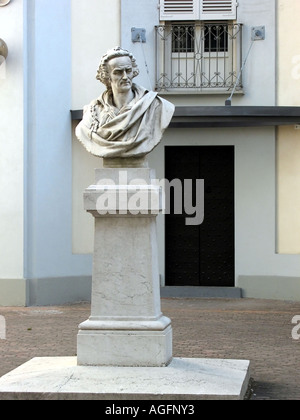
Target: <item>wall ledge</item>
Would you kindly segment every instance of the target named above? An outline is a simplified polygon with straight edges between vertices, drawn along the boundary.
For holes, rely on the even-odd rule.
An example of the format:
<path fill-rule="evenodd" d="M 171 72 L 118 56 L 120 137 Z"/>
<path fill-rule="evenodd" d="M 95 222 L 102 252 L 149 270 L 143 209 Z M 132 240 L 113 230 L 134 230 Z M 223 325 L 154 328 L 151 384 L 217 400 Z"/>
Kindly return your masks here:
<path fill-rule="evenodd" d="M 169 128 L 206 128 L 229 127 L 254 127 L 273 126 L 293 125 L 300 124 L 300 107 L 274 106 L 177 106 Z M 71 110 L 72 120 L 78 121 L 82 120 L 83 110 Z"/>

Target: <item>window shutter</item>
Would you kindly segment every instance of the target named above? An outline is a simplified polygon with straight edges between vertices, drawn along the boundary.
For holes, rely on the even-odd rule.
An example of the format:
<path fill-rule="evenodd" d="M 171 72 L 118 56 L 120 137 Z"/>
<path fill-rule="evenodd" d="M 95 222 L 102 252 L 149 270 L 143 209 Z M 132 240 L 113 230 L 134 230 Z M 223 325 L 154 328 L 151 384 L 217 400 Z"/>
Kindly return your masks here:
<path fill-rule="evenodd" d="M 160 0 L 160 20 L 181 20 L 185 21 L 192 20 L 199 20 L 199 0 Z"/>
<path fill-rule="evenodd" d="M 237 0 L 200 0 L 200 20 L 235 20 L 237 15 Z"/>

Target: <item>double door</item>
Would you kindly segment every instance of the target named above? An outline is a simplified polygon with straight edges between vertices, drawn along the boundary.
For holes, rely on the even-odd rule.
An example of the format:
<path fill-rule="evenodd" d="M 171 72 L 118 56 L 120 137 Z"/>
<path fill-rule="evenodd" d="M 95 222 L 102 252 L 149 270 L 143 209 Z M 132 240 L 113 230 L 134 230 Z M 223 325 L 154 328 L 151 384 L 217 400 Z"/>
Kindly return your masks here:
<path fill-rule="evenodd" d="M 195 206 L 196 198 L 196 179 L 204 179 L 204 219 L 201 225 L 186 225 L 186 217 L 192 217 L 184 212 L 184 204 L 182 214 L 174 214 L 174 206 L 171 205 L 171 213 L 165 215 L 165 268 L 166 285 L 183 286 L 221 286 L 234 287 L 234 281 L 234 176 L 234 146 L 166 146 L 165 151 L 165 178 L 169 180 L 179 179 L 184 186 L 184 180 L 189 179 L 193 180 L 193 190 L 191 199 Z M 183 190 L 182 202 L 184 203 L 184 188 Z"/>

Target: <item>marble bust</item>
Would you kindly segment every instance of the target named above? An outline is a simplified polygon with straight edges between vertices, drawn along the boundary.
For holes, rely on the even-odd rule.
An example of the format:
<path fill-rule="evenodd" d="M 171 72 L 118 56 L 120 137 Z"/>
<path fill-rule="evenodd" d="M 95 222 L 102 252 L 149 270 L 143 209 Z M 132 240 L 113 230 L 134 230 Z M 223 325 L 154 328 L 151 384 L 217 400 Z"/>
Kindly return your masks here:
<path fill-rule="evenodd" d="M 156 92 L 150 91 L 132 82 L 134 78 L 140 73 L 134 57 L 129 51 L 116 47 L 108 52 L 102 57 L 96 78 L 106 85 L 106 91 L 98 98 L 94 100 L 88 105 L 84 107 L 83 118 L 76 128 L 76 136 L 89 153 L 104 158 L 142 158 L 150 152 L 160 141 L 165 130 L 168 126 L 174 113 L 174 105 L 158 96 Z"/>

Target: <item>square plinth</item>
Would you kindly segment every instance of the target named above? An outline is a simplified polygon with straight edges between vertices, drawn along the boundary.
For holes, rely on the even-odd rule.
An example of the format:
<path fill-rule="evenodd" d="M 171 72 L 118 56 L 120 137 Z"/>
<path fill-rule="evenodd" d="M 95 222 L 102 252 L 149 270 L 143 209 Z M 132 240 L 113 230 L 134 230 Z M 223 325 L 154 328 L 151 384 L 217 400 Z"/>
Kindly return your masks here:
<path fill-rule="evenodd" d="M 245 360 L 199 359 L 176 358 L 166 367 L 122 367 L 94 366 L 77 366 L 77 357 L 60 357 L 58 358 L 35 358 L 0 378 L 0 400 L 157 400 L 232 400 L 244 399 L 249 383 L 249 361 Z"/>
<path fill-rule="evenodd" d="M 95 366 L 150 367 L 163 367 L 168 365 L 172 358 L 172 329 L 170 325 L 165 330 L 161 331 L 142 330 L 140 331 L 114 331 L 80 330 L 77 339 L 77 353 L 78 365 Z"/>

